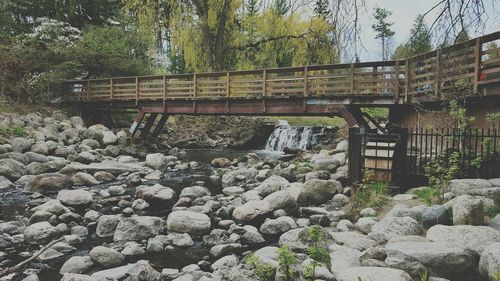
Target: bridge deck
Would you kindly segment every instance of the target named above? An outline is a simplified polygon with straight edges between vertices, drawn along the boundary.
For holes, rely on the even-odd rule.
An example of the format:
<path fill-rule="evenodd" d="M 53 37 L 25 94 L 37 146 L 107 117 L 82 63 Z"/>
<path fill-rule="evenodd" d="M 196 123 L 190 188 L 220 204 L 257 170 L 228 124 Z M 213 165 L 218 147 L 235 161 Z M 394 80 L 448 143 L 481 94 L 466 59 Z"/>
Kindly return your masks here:
<path fill-rule="evenodd" d="M 321 115 L 334 110 L 340 105 L 372 105 L 385 106 L 408 103 L 443 100 L 457 93 L 470 96 L 481 95 L 497 95 L 499 91 L 486 91 L 487 86 L 500 84 L 500 47 L 485 50 L 485 44 L 500 39 L 500 31 L 485 36 L 404 60 L 279 68 L 241 71 L 113 78 L 65 81 L 68 100 L 87 106 L 113 108 L 129 108 L 148 107 L 152 110 L 166 112 L 170 114 L 277 114 Z"/>

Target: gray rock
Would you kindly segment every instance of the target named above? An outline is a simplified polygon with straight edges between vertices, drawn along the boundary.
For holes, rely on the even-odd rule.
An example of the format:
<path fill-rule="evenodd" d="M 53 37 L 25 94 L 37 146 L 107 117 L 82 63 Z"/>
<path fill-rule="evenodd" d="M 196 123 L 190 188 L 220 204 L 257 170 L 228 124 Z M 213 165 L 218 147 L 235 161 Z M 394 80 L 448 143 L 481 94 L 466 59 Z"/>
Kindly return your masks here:
<path fill-rule="evenodd" d="M 210 250 L 210 253 L 213 257 L 218 258 L 223 256 L 229 254 L 237 253 L 241 248 L 241 244 L 237 243 L 231 243 L 229 244 L 225 244 L 213 246 Z"/>
<path fill-rule="evenodd" d="M 94 262 L 92 260 L 89 256 L 73 256 L 68 259 L 62 266 L 59 272 L 60 274 L 73 273 L 85 273 L 89 272 L 92 267 L 94 266 Z"/>
<path fill-rule="evenodd" d="M 100 281 L 88 275 L 87 275 L 71 273 L 67 273 L 66 275 L 65 273 L 61 279 L 61 281 Z"/>
<path fill-rule="evenodd" d="M 481 255 L 479 263 L 479 271 L 483 276 L 487 277 L 491 280 L 495 280 L 494 276 L 500 272 L 500 242 L 495 242 L 488 245 L 484 250 Z"/>
<path fill-rule="evenodd" d="M 97 171 L 99 172 L 95 172 L 94 175 L 95 179 L 100 182 L 110 182 L 116 180 L 116 178 L 113 174 L 103 171 Z"/>
<path fill-rule="evenodd" d="M 125 280 L 130 281 L 134 280 L 149 281 L 155 281 L 160 279 L 161 274 L 151 267 L 148 261 L 142 260 L 134 264 L 130 264 L 123 266 L 100 271 L 94 273 L 90 276 L 99 280 Z"/>
<path fill-rule="evenodd" d="M 74 185 L 84 185 L 88 186 L 97 185 L 99 182 L 95 177 L 87 173 L 81 172 L 79 172 L 75 174 L 71 177 L 72 181 L 73 179 Z"/>
<path fill-rule="evenodd" d="M 452 209 L 453 211 L 453 225 L 482 225 L 484 221 L 483 206 L 483 202 L 479 199 L 473 198 L 466 195 L 455 198 L 455 202 Z"/>
<path fill-rule="evenodd" d="M 315 179 L 305 182 L 304 189 L 300 194 L 297 201 L 300 206 L 319 205 L 326 202 L 332 198 L 338 191 L 342 189 L 340 182 L 333 180 L 326 180 Z"/>
<path fill-rule="evenodd" d="M 167 208 L 175 203 L 176 194 L 174 190 L 168 187 L 163 186 L 159 184 L 156 184 L 152 186 L 138 186 L 136 189 L 136 198 L 142 198 L 148 202 L 152 204 L 156 204 L 160 205 L 164 208 Z"/>
<path fill-rule="evenodd" d="M 422 273 L 426 271 L 433 276 L 455 279 L 466 273 L 473 271 L 475 267 L 475 258 L 474 253 L 457 243 L 449 242 L 402 242 L 398 243 L 390 243 L 386 245 L 385 250 L 387 256 L 385 263 L 391 267 L 400 269 L 406 271 L 416 278 L 420 277 Z"/>
<path fill-rule="evenodd" d="M 216 158 L 211 161 L 211 164 L 213 167 L 220 168 L 226 167 L 231 165 L 231 161 L 229 159 L 225 158 Z"/>
<path fill-rule="evenodd" d="M 352 267 L 345 270 L 340 273 L 337 277 L 337 281 L 357 281 L 361 280 L 380 281 L 389 281 L 387 280 L 396 281 L 413 281 L 413 278 L 405 272 L 401 270 L 389 268 L 375 267 L 364 267 Z"/>
<path fill-rule="evenodd" d="M 245 189 L 241 187 L 237 186 L 230 186 L 223 189 L 222 192 L 227 195 L 239 195 L 245 192 Z"/>
<path fill-rule="evenodd" d="M 263 199 L 263 201 L 267 201 L 270 205 L 272 210 L 276 210 L 280 209 L 284 210 L 288 213 L 293 213 L 297 211 L 298 207 L 296 197 L 293 196 L 289 190 L 285 189 L 285 190 L 276 191 L 276 192 L 270 194 Z"/>
<path fill-rule="evenodd" d="M 38 206 L 31 209 L 32 212 L 43 211 L 51 213 L 57 215 L 61 215 L 67 213 L 71 212 L 70 211 L 67 207 L 63 206 L 59 200 L 53 199 L 52 199 L 43 204 Z"/>
<path fill-rule="evenodd" d="M 102 144 L 104 145 L 108 145 L 116 143 L 118 141 L 118 137 L 111 131 L 104 131 L 103 133 Z"/>
<path fill-rule="evenodd" d="M 0 159 L 12 159 L 22 163 L 23 165 L 27 165 L 31 162 L 39 162 L 37 161 L 33 161 L 28 157 L 27 153 L 31 153 L 33 152 L 28 152 L 24 154 L 17 152 L 7 152 L 9 153 L 0 154 Z M 41 155 L 42 156 L 46 158 L 45 156 Z M 49 161 L 46 159 L 48 161 L 43 161 L 45 162 Z"/>
<path fill-rule="evenodd" d="M 169 161 L 170 163 L 170 161 L 167 156 L 166 156 L 162 153 L 154 153 L 152 154 L 147 154 L 146 157 L 145 165 L 154 169 L 164 169 L 166 166 Z"/>
<path fill-rule="evenodd" d="M 0 159 L 0 176 L 4 176 L 10 180 L 14 181 L 18 179 L 24 175 L 26 175 L 26 167 L 20 162 L 13 159 Z"/>
<path fill-rule="evenodd" d="M 28 162 L 32 162 L 45 163 L 49 161 L 47 156 L 38 153 L 32 152 L 27 152 L 23 154 L 30 161 Z M 17 159 L 15 159 L 26 165 L 29 163 L 26 163 Z"/>
<path fill-rule="evenodd" d="M 168 235 L 172 237 L 172 243 L 174 246 L 181 247 L 190 247 L 194 245 L 194 242 L 191 236 L 187 233 L 181 233 L 183 234 L 177 233 L 171 233 Z"/>
<path fill-rule="evenodd" d="M 414 219 L 410 217 L 389 217 L 385 216 L 381 221 L 376 223 L 372 228 L 372 232 L 379 233 L 383 234 L 387 239 L 389 239 L 400 236 L 417 235 L 421 234 L 422 229 L 419 223 Z"/>
<path fill-rule="evenodd" d="M 120 220 L 120 217 L 116 215 L 103 215 L 99 217 L 96 229 L 96 234 L 100 237 L 112 237 Z"/>
<path fill-rule="evenodd" d="M 360 266 L 360 258 L 361 252 L 357 250 L 343 246 L 338 245 L 334 245 L 330 247 L 330 252 L 331 266 L 332 272 L 335 276 L 339 276 L 339 274 L 343 271 L 353 267 Z"/>
<path fill-rule="evenodd" d="M 348 197 L 345 195 L 340 193 L 333 196 L 332 203 L 339 206 L 343 206 L 347 205 L 350 201 L 349 197 Z"/>
<path fill-rule="evenodd" d="M 357 232 L 350 231 L 352 232 L 330 232 L 333 239 L 337 244 L 345 246 L 361 251 L 378 244 L 377 242 L 373 240 L 368 238 L 364 235 Z"/>
<path fill-rule="evenodd" d="M 62 169 L 59 173 L 72 175 L 73 174 L 80 171 L 86 172 L 91 174 L 100 171 L 108 172 L 116 176 L 124 173 L 133 172 L 139 172 L 143 174 L 150 174 L 153 170 L 141 164 L 135 163 L 125 163 L 114 160 L 104 160 L 99 163 L 95 163 L 85 164 L 74 162 L 67 165 Z"/>
<path fill-rule="evenodd" d="M 138 217 L 122 218 L 117 226 L 113 237 L 114 241 L 138 241 L 150 238 L 156 236 L 163 229 L 164 225 L 163 219 L 157 217 L 145 216 L 136 216 Z"/>
<path fill-rule="evenodd" d="M 235 208 L 232 214 L 234 220 L 240 222 L 249 222 L 257 218 L 265 215 L 273 211 L 270 204 L 268 201 L 261 200 L 259 201 L 251 201 L 244 204 Z"/>
<path fill-rule="evenodd" d="M 461 225 L 453 226 L 435 225 L 427 231 L 426 237 L 429 241 L 436 242 L 454 242 L 462 245 L 468 249 L 472 250 L 480 255 L 485 247 L 491 243 L 496 242 L 500 242 L 500 232 L 488 226 L 479 226 Z"/>
<path fill-rule="evenodd" d="M 43 141 L 38 141 L 31 146 L 31 150 L 32 152 L 44 155 L 48 155 L 49 153 L 49 148 L 47 144 Z"/>
<path fill-rule="evenodd" d="M 73 181 L 69 177 L 62 174 L 56 173 L 45 173 L 47 174 L 42 174 L 35 177 L 33 181 L 25 186 L 24 190 L 27 192 L 37 192 L 42 193 L 59 191 L 60 190 L 67 189 L 73 186 Z"/>
<path fill-rule="evenodd" d="M 456 195 L 463 195 L 467 194 L 471 190 L 477 189 L 488 188 L 493 187 L 492 183 L 488 180 L 484 179 L 454 179 L 450 181 L 450 183 L 447 189 Z"/>
<path fill-rule="evenodd" d="M 62 203 L 66 205 L 73 206 L 81 206 L 90 204 L 93 200 L 92 195 L 93 194 L 85 190 L 60 190 L 57 196 L 57 199 Z"/>
<path fill-rule="evenodd" d="M 201 235 L 210 232 L 211 224 L 210 218 L 207 215 L 190 211 L 174 211 L 168 215 L 167 222 L 167 229 L 170 231 L 182 233 L 187 233 L 197 235 Z"/>
<path fill-rule="evenodd" d="M 429 207 L 425 209 L 422 215 L 422 226 L 427 229 L 437 224 L 440 224 L 447 225 L 451 224 L 451 221 L 449 213 L 445 207 L 441 205 L 435 205 Z"/>
<path fill-rule="evenodd" d="M 309 244 L 306 239 L 309 228 L 297 228 L 288 231 L 282 234 L 279 239 L 279 243 L 280 247 L 284 245 L 288 245 L 291 250 L 295 250 L 301 252 L 306 252 L 309 246 Z M 331 245 L 335 244 L 334 240 L 329 232 L 322 229 L 321 230 L 323 234 L 323 238 L 320 243 L 321 246 L 327 247 Z"/>
<path fill-rule="evenodd" d="M 254 179 L 258 172 L 255 168 L 239 168 L 239 169 L 227 172 L 222 176 L 222 186 L 225 187 L 237 185 L 235 184 L 240 181 L 243 181 L 239 179 L 247 180 Z"/>
<path fill-rule="evenodd" d="M 288 180 L 280 176 L 274 175 L 265 180 L 258 186 L 254 189 L 258 192 L 259 196 L 265 197 L 266 196 L 274 192 L 281 190 L 285 188 L 290 184 Z"/>
<path fill-rule="evenodd" d="M 215 271 L 216 270 L 224 266 L 227 267 L 236 267 L 239 261 L 238 257 L 236 255 L 232 254 L 233 255 L 228 255 L 221 258 L 216 261 L 211 265 L 211 269 Z"/>
<path fill-rule="evenodd" d="M 355 228 L 362 232 L 366 234 L 370 233 L 373 227 L 377 222 L 374 218 L 370 217 L 362 217 L 358 219 L 358 220 L 354 226 L 355 226 Z"/>
<path fill-rule="evenodd" d="M 261 225 L 260 230 L 261 233 L 269 235 L 274 235 L 281 234 L 289 230 L 298 227 L 293 219 L 293 218 L 284 216 L 286 217 L 280 217 L 276 219 L 269 219 L 267 220 Z"/>
<path fill-rule="evenodd" d="M 3 191 L 15 188 L 15 186 L 10 180 L 3 176 L 0 176 L 0 192 Z"/>
<path fill-rule="evenodd" d="M 33 175 L 37 175 L 53 171 L 52 167 L 47 163 L 42 163 L 35 162 L 28 164 L 26 167 L 27 174 Z"/>
<path fill-rule="evenodd" d="M 182 190 L 180 196 L 181 197 L 187 197 L 193 199 L 200 198 L 200 197 L 212 195 L 209 189 L 205 187 L 201 186 L 190 186 L 192 187 L 187 187 Z"/>
<path fill-rule="evenodd" d="M 489 221 L 488 225 L 493 228 L 499 231 L 500 231 L 500 214 L 497 214 L 496 216 Z"/>
<path fill-rule="evenodd" d="M 58 235 L 57 229 L 48 222 L 39 222 L 28 226 L 23 230 L 24 239 L 27 243 L 32 244 L 36 244 L 41 245 L 49 243 L 52 240 Z"/>
<path fill-rule="evenodd" d="M 19 152 L 22 153 L 27 151 L 30 150 L 31 147 L 34 142 L 32 139 L 27 139 L 22 137 L 19 137 L 15 138 L 10 142 L 12 150 L 15 152 Z"/>
<path fill-rule="evenodd" d="M 125 257 L 119 252 L 111 248 L 101 246 L 97 246 L 90 251 L 89 255 L 93 262 L 105 268 L 109 268 L 116 267 L 122 265 L 125 261 Z"/>

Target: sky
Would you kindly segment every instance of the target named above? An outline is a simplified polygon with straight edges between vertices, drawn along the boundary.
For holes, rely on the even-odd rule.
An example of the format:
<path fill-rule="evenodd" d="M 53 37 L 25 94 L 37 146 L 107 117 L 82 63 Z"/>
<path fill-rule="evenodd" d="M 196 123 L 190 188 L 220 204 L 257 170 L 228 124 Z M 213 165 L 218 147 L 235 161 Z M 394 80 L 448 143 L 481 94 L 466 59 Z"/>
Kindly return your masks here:
<path fill-rule="evenodd" d="M 413 24 L 415 17 L 419 14 L 423 14 L 436 4 L 439 0 L 366 0 L 366 4 L 368 12 L 368 16 L 362 17 L 360 22 L 361 28 L 361 37 L 366 50 L 361 55 L 362 61 L 380 60 L 381 56 L 381 47 L 380 42 L 374 39 L 375 35 L 371 27 L 373 20 L 373 11 L 375 7 L 385 8 L 393 12 L 392 16 L 388 19 L 395 24 L 391 27 L 395 32 L 392 45 L 393 48 L 408 40 L 410 36 L 409 32 Z M 470 34 L 471 37 L 476 37 L 485 34 L 500 30 L 500 19 L 498 16 L 500 7 L 494 7 L 490 4 L 486 9 L 489 14 L 486 29 L 478 34 Z M 425 18 L 429 26 L 437 15 L 434 13 Z"/>

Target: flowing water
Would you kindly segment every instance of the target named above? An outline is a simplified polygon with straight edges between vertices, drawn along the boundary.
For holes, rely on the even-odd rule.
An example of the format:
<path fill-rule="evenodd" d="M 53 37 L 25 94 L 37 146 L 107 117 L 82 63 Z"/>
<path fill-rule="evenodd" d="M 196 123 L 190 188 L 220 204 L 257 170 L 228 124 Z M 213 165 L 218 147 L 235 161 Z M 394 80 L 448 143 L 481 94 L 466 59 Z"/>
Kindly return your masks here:
<path fill-rule="evenodd" d="M 305 126 L 301 126 L 297 127 L 288 125 L 287 121 L 283 121 L 278 125 L 270 136 L 266 144 L 265 150 L 270 151 L 282 151 L 286 148 L 311 149 L 315 145 L 319 143 L 319 139 L 325 132 L 325 127 L 321 126 L 319 127 Z"/>

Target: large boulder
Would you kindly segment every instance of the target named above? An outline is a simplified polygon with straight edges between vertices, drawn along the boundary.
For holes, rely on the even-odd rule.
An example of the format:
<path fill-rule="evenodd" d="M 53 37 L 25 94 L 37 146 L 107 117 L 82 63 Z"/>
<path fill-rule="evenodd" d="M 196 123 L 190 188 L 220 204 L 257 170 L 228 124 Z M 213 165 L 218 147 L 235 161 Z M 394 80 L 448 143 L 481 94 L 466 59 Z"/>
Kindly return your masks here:
<path fill-rule="evenodd" d="M 89 256 L 73 256 L 68 259 L 62 266 L 59 272 L 60 274 L 73 273 L 87 273 L 94 266 L 94 262 L 92 260 Z"/>
<path fill-rule="evenodd" d="M 70 211 L 67 207 L 63 206 L 59 200 L 53 199 L 31 209 L 32 212 L 37 212 L 39 211 L 51 213 L 58 216 L 67 213 L 71 212 Z"/>
<path fill-rule="evenodd" d="M 362 251 L 370 247 L 375 246 L 379 243 L 373 240 L 368 238 L 364 235 L 357 232 L 351 231 L 347 232 L 330 232 L 331 235 L 336 243 L 340 245 L 346 246 L 350 248 Z"/>
<path fill-rule="evenodd" d="M 361 280 L 378 281 L 413 281 L 412 277 L 404 271 L 396 269 L 379 267 L 350 267 L 340 273 L 337 277 L 336 281 L 357 281 Z"/>
<path fill-rule="evenodd" d="M 326 170 L 331 172 L 335 172 L 336 169 L 340 166 L 341 166 L 341 162 L 339 161 L 344 161 L 345 163 L 345 153 L 341 153 L 344 154 L 344 159 L 341 159 L 341 157 L 339 157 L 327 155 L 321 153 L 312 157 L 310 162 L 313 167 L 320 170 Z"/>
<path fill-rule="evenodd" d="M 260 229 L 261 233 L 269 235 L 274 235 L 281 234 L 289 230 L 298 227 L 292 217 L 283 216 L 276 219 L 269 219 L 264 222 L 261 226 Z"/>
<path fill-rule="evenodd" d="M 388 243 L 385 248 L 385 252 L 387 256 L 385 263 L 391 267 L 400 269 L 405 271 L 417 278 L 423 273 L 427 271 L 430 276 L 434 276 L 455 279 L 467 273 L 474 271 L 476 264 L 474 252 L 470 251 L 460 244 L 452 242 L 401 242 L 397 243 Z"/>
<path fill-rule="evenodd" d="M 100 237 L 112 237 L 121 218 L 117 215 L 103 215 L 101 216 L 100 216 L 97 222 L 96 230 L 96 234 Z"/>
<path fill-rule="evenodd" d="M 239 169 L 227 172 L 222 176 L 222 185 L 223 187 L 234 186 L 238 182 L 254 179 L 258 172 L 255 168 L 239 168 Z"/>
<path fill-rule="evenodd" d="M 99 182 L 95 177 L 87 173 L 81 172 L 79 172 L 75 174 L 71 177 L 72 181 L 73 179 L 74 185 L 84 185 L 88 186 L 97 185 Z"/>
<path fill-rule="evenodd" d="M 300 194 L 297 201 L 300 206 L 319 205 L 324 203 L 331 199 L 335 194 L 342 190 L 342 186 L 340 182 L 333 180 L 327 180 L 313 179 L 305 182 L 303 191 Z"/>
<path fill-rule="evenodd" d="M 52 240 L 57 236 L 58 232 L 56 228 L 47 222 L 39 222 L 28 226 L 23 232 L 24 238 L 25 241 L 30 244 L 36 244 L 41 245 L 46 244 Z"/>
<path fill-rule="evenodd" d="M 264 197 L 274 192 L 281 190 L 285 188 L 289 185 L 289 181 L 281 176 L 273 175 L 265 180 L 258 186 L 257 186 L 255 190 L 257 191 L 260 196 Z"/>
<path fill-rule="evenodd" d="M 64 274 L 60 281 L 100 281 L 90 276 L 81 274 L 71 273 L 67 273 L 65 274 Z"/>
<path fill-rule="evenodd" d="M 292 229 L 282 234 L 279 239 L 279 246 L 287 245 L 290 249 L 294 250 L 301 252 L 306 252 L 309 247 L 308 236 L 309 228 L 295 228 L 297 229 Z M 330 233 L 324 229 L 321 229 L 322 235 L 323 237 L 320 242 L 320 246 L 325 247 L 329 247 L 336 244 L 332 237 Z"/>
<path fill-rule="evenodd" d="M 180 194 L 180 197 L 187 197 L 193 199 L 193 200 L 200 197 L 207 196 L 211 195 L 211 194 L 210 190 L 206 187 L 202 186 L 190 186 L 192 187 L 187 187 L 182 190 Z"/>
<path fill-rule="evenodd" d="M 145 165 L 154 169 L 161 169 L 165 168 L 168 162 L 170 161 L 168 156 L 166 156 L 162 153 L 154 153 L 150 154 L 147 154 L 146 156 Z"/>
<path fill-rule="evenodd" d="M 15 186 L 9 179 L 3 176 L 0 176 L 0 192 L 6 190 L 14 188 Z"/>
<path fill-rule="evenodd" d="M 298 207 L 297 201 L 295 197 L 293 196 L 289 190 L 285 189 L 285 190 L 276 191 L 276 192 L 270 194 L 263 199 L 265 201 L 269 202 L 270 205 L 272 210 L 275 210 L 282 209 L 290 213 L 297 211 Z"/>
<path fill-rule="evenodd" d="M 483 179 L 454 179 L 449 182 L 448 190 L 450 191 L 456 195 L 463 195 L 467 194 L 472 190 L 476 189 L 489 188 L 493 187 L 493 185 L 489 180 Z"/>
<path fill-rule="evenodd" d="M 210 232 L 211 227 L 211 223 L 210 219 L 207 215 L 200 213 L 189 211 L 175 211 L 170 213 L 167 219 L 167 229 L 170 231 L 182 233 L 187 233 L 195 235 L 201 235 Z"/>
<path fill-rule="evenodd" d="M 483 206 L 483 202 L 481 199 L 472 197 L 467 195 L 463 195 L 456 198 L 452 208 L 453 214 L 453 225 L 482 225 L 484 221 Z"/>
<path fill-rule="evenodd" d="M 156 184 L 152 186 L 138 186 L 135 193 L 137 198 L 141 198 L 145 200 L 150 204 L 162 206 L 162 208 L 166 209 L 173 204 L 176 196 L 176 192 L 172 189 L 168 187 L 163 186 L 159 184 Z"/>
<path fill-rule="evenodd" d="M 109 268 L 116 267 L 122 265 L 125 261 L 125 257 L 121 253 L 114 249 L 102 246 L 97 246 L 90 251 L 89 255 L 93 262 L 105 268 Z"/>
<path fill-rule="evenodd" d="M 433 226 L 433 225 L 440 224 L 449 225 L 451 222 L 450 216 L 445 206 L 439 205 L 434 205 L 434 206 L 427 207 L 422 214 L 421 222 L 422 220 L 422 226 L 427 229 Z"/>
<path fill-rule="evenodd" d="M 500 242 L 496 242 L 488 245 L 484 250 L 481 255 L 479 263 L 479 271 L 483 276 L 487 277 L 491 280 L 495 280 L 494 276 L 500 272 Z"/>
<path fill-rule="evenodd" d="M 153 281 L 160 280 L 161 274 L 154 269 L 149 263 L 149 261 L 141 260 L 134 264 L 130 264 L 105 270 L 95 272 L 91 276 L 98 280 L 125 280 L 130 281 L 134 280 L 149 281 Z"/>
<path fill-rule="evenodd" d="M 121 219 L 116 228 L 113 238 L 115 242 L 122 241 L 139 241 L 154 237 L 158 235 L 160 231 L 164 228 L 164 220 L 160 218 L 156 217 L 148 216 L 135 216 L 137 217 L 123 218 Z"/>
<path fill-rule="evenodd" d="M 232 213 L 233 219 L 239 222 L 250 222 L 271 212 L 272 210 L 270 203 L 268 201 L 261 200 L 257 201 L 250 201 L 242 205 L 235 208 Z"/>
<path fill-rule="evenodd" d="M 14 181 L 18 179 L 24 175 L 26 175 L 27 171 L 25 165 L 18 161 L 13 159 L 0 159 L 0 176 L 4 176 L 10 180 Z"/>
<path fill-rule="evenodd" d="M 426 237 L 429 241 L 436 242 L 454 242 L 462 245 L 466 248 L 474 251 L 479 254 L 481 254 L 485 247 L 491 243 L 496 242 L 500 242 L 500 232 L 488 226 L 479 226 L 461 225 L 453 226 L 435 225 L 427 231 Z"/>
<path fill-rule="evenodd" d="M 73 186 L 73 182 L 70 177 L 62 174 L 56 173 L 47 173 L 36 176 L 32 182 L 26 185 L 24 190 L 27 192 L 40 192 L 38 193 L 54 192 L 65 189 L 67 189 Z"/>
<path fill-rule="evenodd" d="M 12 150 L 12 151 L 17 152 L 23 153 L 29 150 L 31 150 L 30 149 L 34 142 L 34 140 L 21 137 L 16 137 L 10 142 Z"/>
<path fill-rule="evenodd" d="M 379 233 L 383 234 L 387 240 L 395 237 L 413 235 L 418 235 L 422 233 L 422 229 L 418 221 L 410 217 L 386 217 L 372 226 L 372 232 Z"/>
<path fill-rule="evenodd" d="M 88 191 L 84 190 L 79 189 L 81 190 L 62 190 L 58 192 L 57 198 L 59 201 L 65 205 L 74 206 L 84 206 L 90 204 L 93 200 L 92 195 L 93 194 Z"/>
<path fill-rule="evenodd" d="M 108 145 L 116 143 L 118 141 L 118 137 L 111 131 L 103 131 L 103 136 L 102 141 L 103 145 Z"/>

